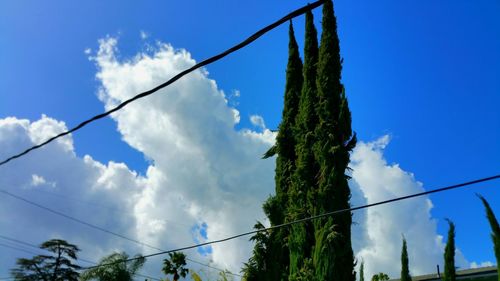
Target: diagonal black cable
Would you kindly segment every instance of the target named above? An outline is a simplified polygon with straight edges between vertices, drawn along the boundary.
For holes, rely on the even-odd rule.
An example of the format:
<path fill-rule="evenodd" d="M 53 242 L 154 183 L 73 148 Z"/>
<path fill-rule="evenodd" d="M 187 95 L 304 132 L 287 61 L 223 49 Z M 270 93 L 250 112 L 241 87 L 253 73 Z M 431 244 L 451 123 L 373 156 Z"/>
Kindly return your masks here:
<path fill-rule="evenodd" d="M 78 130 L 90 123 L 103 118 L 121 109 L 130 103 L 150 95 L 180 79 L 182 77 L 195 70 L 219 60 L 232 53 L 248 45 L 273 29 L 286 22 L 307 12 L 308 11 L 316 8 L 323 4 L 325 0 L 319 0 L 317 1 L 302 7 L 288 14 L 282 18 L 256 32 L 240 43 L 230 48 L 223 52 L 204 60 L 185 70 L 179 73 L 167 81 L 159 85 L 154 88 L 139 94 L 121 103 L 115 107 L 103 113 L 96 115 L 93 117 L 82 122 L 68 131 L 63 132 L 37 145 L 35 145 L 18 154 L 12 156 L 0 162 L 0 166 L 6 164 L 12 160 L 23 156 L 34 150 L 42 147 L 59 138 L 69 134 Z"/>
<path fill-rule="evenodd" d="M 421 196 L 450 190 L 483 182 L 494 180 L 500 178 L 500 174 L 497 175 L 470 181 L 449 186 L 418 193 L 377 202 L 360 206 L 338 210 L 317 215 L 270 227 L 246 232 L 225 238 L 192 245 L 170 250 L 151 254 L 143 256 L 145 258 L 181 251 L 224 242 L 245 236 L 262 232 L 290 226 L 295 224 L 330 216 L 345 212 L 350 212 L 395 202 Z M 119 262 L 115 262 L 99 266 L 106 266 L 119 263 Z M 125 262 L 137 259 L 138 258 L 133 258 L 121 262 Z M 88 268 L 94 268 L 95 266 Z"/>

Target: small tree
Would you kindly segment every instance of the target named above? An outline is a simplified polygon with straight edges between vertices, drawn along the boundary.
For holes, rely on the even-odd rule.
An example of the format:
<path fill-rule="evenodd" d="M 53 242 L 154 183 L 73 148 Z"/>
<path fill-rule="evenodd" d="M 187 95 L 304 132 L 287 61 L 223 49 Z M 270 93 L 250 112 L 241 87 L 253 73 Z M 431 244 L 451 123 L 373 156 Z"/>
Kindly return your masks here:
<path fill-rule="evenodd" d="M 483 203 L 484 207 L 485 205 L 486 214 L 492 230 L 491 235 L 492 240 L 494 245 L 494 252 L 496 257 L 497 263 L 497 272 L 500 272 L 500 226 L 496 218 L 494 213 L 486 199 L 480 195 L 478 195 L 478 196 Z M 498 275 L 498 280 L 500 281 L 500 275 Z"/>
<path fill-rule="evenodd" d="M 69 243 L 64 240 L 56 239 L 52 239 L 41 244 L 39 248 L 53 253 L 53 255 L 38 255 L 30 259 L 22 258 L 18 259 L 16 263 L 18 267 L 10 271 L 14 279 L 20 281 L 31 281 L 35 280 L 50 281 L 57 281 L 61 280 L 70 281 L 78 281 L 79 274 L 76 270 L 80 269 L 80 267 L 72 262 L 77 261 L 77 253 L 80 249 L 75 245 Z"/>
<path fill-rule="evenodd" d="M 145 258 L 137 254 L 132 261 L 126 261 L 130 258 L 126 253 L 122 252 L 123 253 L 114 253 L 110 255 L 103 258 L 96 267 L 91 268 L 82 273 L 80 280 L 83 281 L 93 280 L 106 281 L 132 281 L 134 276 L 137 272 L 145 263 Z"/>
<path fill-rule="evenodd" d="M 170 274 L 173 275 L 173 281 L 178 281 L 181 277 L 185 278 L 187 275 L 189 271 L 185 266 L 186 266 L 186 256 L 184 253 L 180 252 L 176 252 L 172 253 L 169 253 L 169 259 L 164 259 L 164 263 L 163 272 L 168 275 Z"/>
<path fill-rule="evenodd" d="M 447 220 L 449 224 L 448 239 L 446 244 L 444 256 L 445 267 L 444 272 L 444 281 L 455 281 L 456 279 L 455 264 L 454 260 L 455 252 L 455 226 L 453 222 L 451 220 L 447 219 Z"/>
<path fill-rule="evenodd" d="M 386 281 L 390 279 L 388 275 L 384 273 L 381 272 L 372 276 L 371 281 Z"/>
<path fill-rule="evenodd" d="M 360 266 L 359 273 L 359 281 L 364 281 L 364 261 L 362 261 Z"/>
<path fill-rule="evenodd" d="M 403 241 L 401 257 L 401 281 L 411 281 L 411 277 L 409 271 L 409 262 L 407 248 L 407 244 L 406 240 L 403 235 Z"/>

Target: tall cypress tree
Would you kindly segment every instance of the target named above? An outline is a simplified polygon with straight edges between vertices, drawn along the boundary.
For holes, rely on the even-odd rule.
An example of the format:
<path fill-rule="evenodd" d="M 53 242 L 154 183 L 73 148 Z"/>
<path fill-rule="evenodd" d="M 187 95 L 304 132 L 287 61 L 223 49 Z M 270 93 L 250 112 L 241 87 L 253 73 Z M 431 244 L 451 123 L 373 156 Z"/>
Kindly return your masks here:
<path fill-rule="evenodd" d="M 325 2 L 323 9 L 322 31 L 317 69 L 317 77 L 316 81 L 318 97 L 316 109 L 318 116 L 318 122 L 315 130 L 316 142 L 314 146 L 315 156 L 320 167 L 319 184 L 315 198 L 318 213 L 327 212 L 349 208 L 350 191 L 345 173 L 349 162 L 349 154 L 357 141 L 351 130 L 351 116 L 341 79 L 342 63 L 335 15 L 333 9 L 333 4 L 331 0 Z M 316 280 L 355 281 L 354 260 L 351 242 L 351 226 L 352 222 L 351 213 L 345 212 L 331 217 L 318 220 L 314 222 L 315 234 L 315 242 L 313 258 L 316 274 Z"/>
<path fill-rule="evenodd" d="M 401 277 L 400 281 L 411 281 L 411 277 L 409 271 L 409 262 L 407 248 L 407 242 L 405 238 L 403 237 L 402 251 L 401 254 Z"/>
<path fill-rule="evenodd" d="M 456 281 L 455 263 L 454 259 L 455 255 L 455 226 L 453 222 L 451 220 L 447 219 L 447 220 L 449 224 L 448 239 L 446 244 L 444 256 L 445 267 L 444 272 L 444 281 Z"/>
<path fill-rule="evenodd" d="M 496 257 L 497 263 L 497 272 L 499 272 L 500 273 L 500 226 L 489 204 L 485 198 L 480 195 L 478 195 L 478 196 L 483 203 L 484 207 L 485 205 L 486 214 L 492 230 L 491 236 L 494 246 L 494 252 Z M 498 280 L 500 281 L 500 274 L 498 276 Z"/>
<path fill-rule="evenodd" d="M 264 210 L 270 221 L 271 225 L 278 225 L 284 223 L 286 218 L 290 191 L 292 183 L 292 177 L 295 170 L 296 152 L 295 153 L 296 139 L 294 134 L 295 120 L 297 114 L 303 79 L 302 72 L 302 62 L 300 58 L 298 46 L 296 41 L 292 22 L 290 22 L 289 29 L 289 49 L 288 62 L 286 72 L 286 81 L 284 99 L 284 107 L 275 146 L 265 154 L 265 158 L 277 153 L 275 175 L 276 195 L 269 198 L 263 206 Z M 268 263 L 265 269 L 266 275 L 266 280 L 288 280 L 288 274 L 289 257 L 288 240 L 288 236 L 289 232 L 287 228 L 280 228 L 271 232 L 268 242 L 267 249 L 267 257 Z"/>
<path fill-rule="evenodd" d="M 306 26 L 304 52 L 303 83 L 294 133 L 296 137 L 296 153 L 297 157 L 296 168 L 293 178 L 288 211 L 288 216 L 289 220 L 295 220 L 307 217 L 313 214 L 314 199 L 313 197 L 318 169 L 312 148 L 315 140 L 314 135 L 314 131 L 317 121 L 317 116 L 315 111 L 316 97 L 316 66 L 318 58 L 318 50 L 317 33 L 314 23 L 313 15 L 310 11 L 306 13 Z M 304 268 L 311 265 L 304 260 L 311 258 L 311 249 L 314 243 L 314 236 L 312 222 L 306 222 L 304 223 L 296 224 L 291 227 L 289 238 L 290 264 L 290 275 L 289 280 L 295 280 L 298 278 L 311 279 L 304 276 L 305 273 L 313 271 Z"/>

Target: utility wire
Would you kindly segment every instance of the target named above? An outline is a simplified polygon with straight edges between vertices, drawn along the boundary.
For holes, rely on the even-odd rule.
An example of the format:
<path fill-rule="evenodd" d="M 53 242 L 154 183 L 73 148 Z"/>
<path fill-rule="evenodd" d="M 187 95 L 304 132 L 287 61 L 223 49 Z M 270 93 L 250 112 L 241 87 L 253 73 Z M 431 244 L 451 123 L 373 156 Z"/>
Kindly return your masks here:
<path fill-rule="evenodd" d="M 82 122 L 75 127 L 59 134 L 39 144 L 33 146 L 18 154 L 12 156 L 0 162 L 0 166 L 4 165 L 12 160 L 23 156 L 34 150 L 42 147 L 59 138 L 69 134 L 78 130 L 90 123 L 103 118 L 121 109 L 130 103 L 150 95 L 161 89 L 166 87 L 193 71 L 202 67 L 210 64 L 223 58 L 228 55 L 245 47 L 268 32 L 282 24 L 311 10 L 316 8 L 323 4 L 325 0 L 319 0 L 317 1 L 302 7 L 288 14 L 282 18 L 256 32 L 240 43 L 216 55 L 204 60 L 185 70 L 179 73 L 167 81 L 147 91 L 141 93 L 121 103 L 115 107 L 103 113 L 94 116 Z"/>
<path fill-rule="evenodd" d="M 15 250 L 20 251 L 31 254 L 35 255 L 39 255 L 39 253 L 37 253 L 24 249 L 12 246 L 6 244 L 0 243 L 0 246 L 8 248 Z"/>
<path fill-rule="evenodd" d="M 224 242 L 245 236 L 284 227 L 288 227 L 292 225 L 322 218 L 345 212 L 350 212 L 395 202 L 421 196 L 450 190 L 493 180 L 500 178 L 500 174 L 492 176 L 474 180 L 445 187 L 434 189 L 427 191 L 390 199 L 373 203 L 355 207 L 338 210 L 289 222 L 261 229 L 246 232 L 221 239 L 206 242 L 183 247 L 166 251 L 163 251 L 143 256 L 145 258 L 176 252 L 187 250 L 200 247 Z M 113 263 L 105 264 L 100 266 L 107 266 L 119 263 L 118 261 Z M 138 258 L 133 258 L 120 262 L 125 262 L 137 259 Z M 98 266 L 90 267 L 91 268 L 98 267 Z"/>
<path fill-rule="evenodd" d="M 0 235 L 0 238 L 6 240 L 20 244 L 34 248 L 38 250 L 45 250 L 43 249 L 42 249 L 38 246 L 34 244 L 24 241 L 10 237 L 4 235 Z M 78 260 L 88 263 L 96 265 L 97 263 L 80 257 L 79 256 Z M 31 253 L 36 255 L 36 253 L 31 252 Z M 47 251 L 46 249 L 45 251 Z"/>
<path fill-rule="evenodd" d="M 8 236 L 0 235 L 0 238 L 6 240 L 20 244 L 41 250 L 39 247 L 31 243 L 13 238 Z M 30 251 L 15 247 L 10 246 L 0 243 L 0 246 L 2 246 L 10 248 L 28 253 L 36 255 L 38 255 L 39 254 Z M 152 279 L 150 280 L 162 281 L 161 279 L 146 275 L 141 274 L 139 273 L 134 274 L 137 276 Z M 82 258 L 79 257 L 78 260 L 82 261 L 89 264 L 98 265 L 98 263 Z M 0 280 L 8 280 L 9 277 L 8 277 L 4 279 L 0 278 Z"/>
<path fill-rule="evenodd" d="M 11 197 L 22 201 L 29 204 L 37 207 L 54 214 L 84 225 L 94 229 L 123 239 L 137 244 L 143 246 L 159 251 L 164 251 L 166 250 L 157 247 L 123 235 L 106 229 L 101 227 L 71 216 L 67 215 L 63 213 L 42 205 L 2 189 L 0 189 L 0 193 L 3 193 Z M 185 258 L 194 263 L 213 269 L 233 275 L 241 277 L 241 275 L 229 272 L 198 261 L 189 258 Z M 0 237 L 6 237 L 1 235 L 0 235 Z M 28 244 L 30 246 L 34 246 Z"/>
<path fill-rule="evenodd" d="M 89 227 L 109 234 L 135 243 L 144 246 L 152 248 L 153 246 L 147 244 L 137 240 L 133 239 L 112 231 L 103 228 L 74 217 L 67 215 L 63 213 L 44 206 L 32 201 L 22 197 L 9 192 L 3 189 L 0 189 L 0 193 L 7 195 L 16 199 L 20 200 L 54 214 L 65 218 L 81 224 L 85 225 Z"/>

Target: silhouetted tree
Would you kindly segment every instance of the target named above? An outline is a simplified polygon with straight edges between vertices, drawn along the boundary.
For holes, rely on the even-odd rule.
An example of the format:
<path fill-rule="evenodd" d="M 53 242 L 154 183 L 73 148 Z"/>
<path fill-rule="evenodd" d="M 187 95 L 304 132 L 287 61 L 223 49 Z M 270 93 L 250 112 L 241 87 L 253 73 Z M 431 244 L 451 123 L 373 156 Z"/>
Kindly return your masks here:
<path fill-rule="evenodd" d="M 81 281 L 97 280 L 102 281 L 130 281 L 134 280 L 134 276 L 138 271 L 145 263 L 145 258 L 140 255 L 136 255 L 132 261 L 127 261 L 130 256 L 123 252 L 121 253 L 114 253 L 101 259 L 98 265 L 83 272 L 80 277 Z"/>
<path fill-rule="evenodd" d="M 500 273 L 500 227 L 494 213 L 486 199 L 480 195 L 478 195 L 478 196 L 483 203 L 484 206 L 486 211 L 487 218 L 490 224 L 492 230 L 491 235 L 494 247 L 494 252 L 496 257 L 497 263 L 497 272 L 499 272 Z M 500 274 L 498 276 L 498 280 L 500 281 Z"/>
<path fill-rule="evenodd" d="M 359 281 L 364 281 L 364 261 L 362 261 L 360 266 L 359 273 Z"/>
<path fill-rule="evenodd" d="M 16 263 L 18 267 L 10 271 L 14 279 L 20 281 L 32 281 L 36 280 L 49 281 L 77 281 L 80 274 L 76 271 L 81 267 L 73 263 L 77 260 L 77 253 L 80 249 L 75 245 L 71 244 L 64 240 L 58 239 L 52 239 L 41 244 L 39 248 L 54 253 L 51 255 L 38 255 L 30 259 L 22 258 L 18 259 Z"/>
<path fill-rule="evenodd" d="M 381 272 L 372 276 L 371 281 L 386 281 L 390 279 L 390 277 L 386 274 Z"/>
<path fill-rule="evenodd" d="M 447 242 L 445 247 L 444 260 L 444 267 L 445 265 L 444 274 L 444 281 L 456 281 L 456 273 L 454 257 L 455 257 L 455 226 L 453 222 L 451 220 L 447 219 L 449 226 L 448 237 Z"/>
<path fill-rule="evenodd" d="M 176 252 L 172 253 L 169 253 L 169 259 L 164 259 L 164 266 L 162 270 L 165 274 L 169 275 L 173 275 L 173 281 L 178 281 L 181 277 L 185 278 L 187 275 L 189 271 L 185 266 L 186 266 L 186 257 L 184 253 L 180 252 Z"/>

